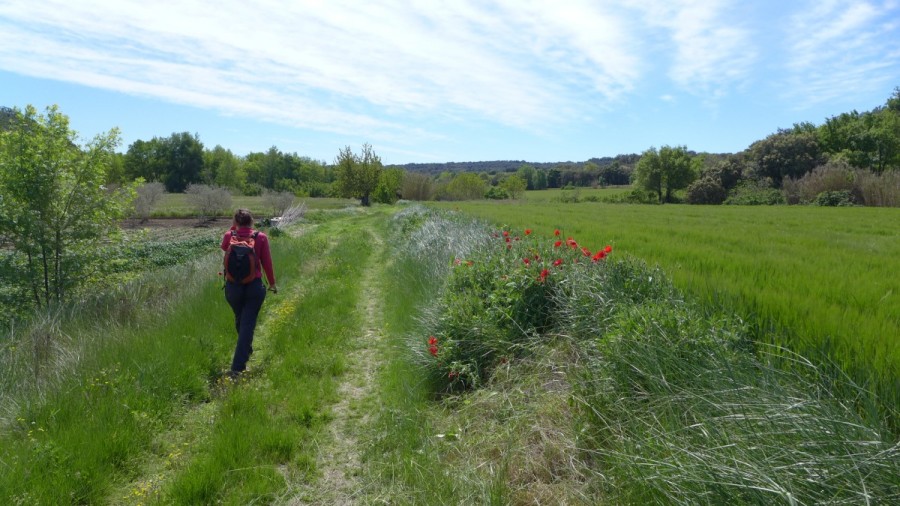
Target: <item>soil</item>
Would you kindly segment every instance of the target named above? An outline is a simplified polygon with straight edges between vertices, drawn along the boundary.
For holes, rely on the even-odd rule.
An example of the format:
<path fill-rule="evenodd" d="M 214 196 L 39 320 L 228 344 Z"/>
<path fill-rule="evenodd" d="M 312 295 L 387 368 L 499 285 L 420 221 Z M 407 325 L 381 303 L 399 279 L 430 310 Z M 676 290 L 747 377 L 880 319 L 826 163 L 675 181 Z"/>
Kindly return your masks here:
<path fill-rule="evenodd" d="M 201 220 L 194 218 L 154 218 L 143 221 L 136 219 L 127 219 L 122 221 L 120 225 L 124 229 L 163 228 L 204 228 L 227 229 L 231 226 L 231 218 L 219 218 Z"/>

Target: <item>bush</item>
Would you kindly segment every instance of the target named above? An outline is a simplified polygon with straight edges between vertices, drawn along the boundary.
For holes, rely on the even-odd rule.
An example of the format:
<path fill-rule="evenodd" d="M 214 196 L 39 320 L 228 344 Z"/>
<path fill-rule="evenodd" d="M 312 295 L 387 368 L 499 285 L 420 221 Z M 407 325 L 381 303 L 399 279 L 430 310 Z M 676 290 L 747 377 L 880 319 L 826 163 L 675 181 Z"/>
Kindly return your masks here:
<path fill-rule="evenodd" d="M 490 199 L 499 200 L 503 200 L 511 198 L 508 193 L 504 188 L 497 186 L 491 186 L 485 194 L 485 198 Z"/>
<path fill-rule="evenodd" d="M 720 182 L 713 179 L 705 177 L 694 182 L 688 187 L 686 195 L 687 204 L 722 204 L 725 200 L 727 196 L 727 192 Z"/>
<path fill-rule="evenodd" d="M 738 184 L 723 203 L 729 205 L 769 205 L 786 204 L 785 198 L 781 191 L 777 189 L 769 187 L 765 182 L 759 182 L 751 180 Z"/>
<path fill-rule="evenodd" d="M 855 206 L 855 200 L 852 194 L 849 190 L 841 190 L 839 191 L 825 191 L 816 196 L 812 204 L 817 206 L 838 207 Z"/>
<path fill-rule="evenodd" d="M 281 216 L 284 212 L 286 210 L 291 207 L 295 199 L 295 194 L 291 192 L 287 191 L 276 192 L 272 191 L 266 191 L 263 195 L 264 198 L 269 207 L 272 211 L 273 216 Z"/>
<path fill-rule="evenodd" d="M 816 200 L 818 196 L 824 192 L 848 191 L 852 193 L 856 192 L 855 178 L 854 171 L 844 161 L 831 161 L 826 164 L 818 167 L 803 176 L 796 181 L 796 195 L 800 203 L 811 203 Z M 788 187 L 795 186 L 789 183 Z"/>
<path fill-rule="evenodd" d="M 210 218 L 222 215 L 226 215 L 230 213 L 232 206 L 232 197 L 230 193 L 226 188 L 199 184 L 191 184 L 185 191 L 192 206 L 200 218 Z"/>
<path fill-rule="evenodd" d="M 165 193 L 165 186 L 159 182 L 149 182 L 139 185 L 136 190 L 137 196 L 134 201 L 134 211 L 135 217 L 139 218 L 145 222 L 150 216 L 157 203 L 161 200 Z"/>

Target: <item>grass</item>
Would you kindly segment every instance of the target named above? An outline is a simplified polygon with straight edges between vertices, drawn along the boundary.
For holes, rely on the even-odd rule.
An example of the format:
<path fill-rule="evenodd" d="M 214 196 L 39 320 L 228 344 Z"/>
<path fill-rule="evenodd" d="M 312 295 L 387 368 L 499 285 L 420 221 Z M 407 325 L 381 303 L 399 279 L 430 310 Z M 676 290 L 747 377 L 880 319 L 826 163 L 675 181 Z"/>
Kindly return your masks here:
<path fill-rule="evenodd" d="M 759 326 L 757 335 L 803 353 L 829 357 L 860 382 L 878 389 L 887 404 L 900 407 L 900 348 L 895 344 L 900 331 L 900 258 L 900 210 L 889 208 L 842 208 L 784 207 L 611 205 L 594 203 L 570 204 L 524 202 L 502 205 L 482 201 L 436 205 L 458 210 L 518 229 L 529 227 L 544 235 L 559 227 L 564 236 L 575 236 L 588 245 L 612 244 L 617 250 L 660 266 L 678 287 L 716 307 L 733 307 Z"/>
<path fill-rule="evenodd" d="M 585 202 L 602 202 L 620 198 L 631 191 L 632 188 L 627 186 L 615 186 L 617 187 L 597 188 L 586 188 L 560 189 L 556 188 L 552 189 L 528 191 L 524 195 L 527 202 L 543 203 L 572 201 Z"/>
<path fill-rule="evenodd" d="M 365 236 L 356 228 L 331 228 L 326 221 L 298 239 L 283 236 L 271 242 L 282 293 L 267 300 L 262 315 L 256 351 L 247 380 L 234 384 L 221 379 L 234 347 L 233 317 L 223 299 L 218 272 L 218 254 L 192 265 L 169 269 L 166 280 L 136 282 L 92 307 L 83 306 L 9 340 L 21 350 L 37 349 L 42 342 L 38 337 L 52 331 L 38 368 L 30 368 L 36 355 L 24 352 L 18 362 L 6 362 L 3 374 L 3 431 L 0 435 L 0 461 L 5 471 L 0 478 L 0 495 L 16 502 L 48 504 L 158 501 L 185 504 L 220 502 L 239 504 L 285 496 L 291 482 L 315 477 L 316 439 L 330 420 L 329 409 L 345 366 L 344 349 L 347 338 L 358 330 L 359 322 L 353 311 L 359 293 L 352 277 L 362 269 L 370 252 Z"/>
<path fill-rule="evenodd" d="M 166 193 L 150 215 L 154 218 L 191 217 L 198 216 L 186 194 Z M 232 207 L 249 209 L 258 217 L 267 217 L 273 214 L 272 203 L 264 196 L 235 196 L 232 200 Z M 306 204 L 308 209 L 340 209 L 345 207 L 358 205 L 358 201 L 350 199 L 328 198 L 298 198 L 294 200 L 294 205 Z M 227 217 L 231 216 L 232 210 L 222 215 Z"/>

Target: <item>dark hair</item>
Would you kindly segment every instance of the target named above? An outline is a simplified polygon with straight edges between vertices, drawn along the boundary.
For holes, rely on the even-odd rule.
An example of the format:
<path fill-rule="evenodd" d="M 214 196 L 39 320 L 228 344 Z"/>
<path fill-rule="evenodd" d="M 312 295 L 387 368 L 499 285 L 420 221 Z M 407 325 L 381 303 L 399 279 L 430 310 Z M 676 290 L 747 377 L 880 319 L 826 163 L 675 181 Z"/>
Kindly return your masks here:
<path fill-rule="evenodd" d="M 240 226 L 247 227 L 252 225 L 253 221 L 252 215 L 249 210 L 245 209 L 239 209 L 235 212 L 234 219 L 235 223 Z"/>

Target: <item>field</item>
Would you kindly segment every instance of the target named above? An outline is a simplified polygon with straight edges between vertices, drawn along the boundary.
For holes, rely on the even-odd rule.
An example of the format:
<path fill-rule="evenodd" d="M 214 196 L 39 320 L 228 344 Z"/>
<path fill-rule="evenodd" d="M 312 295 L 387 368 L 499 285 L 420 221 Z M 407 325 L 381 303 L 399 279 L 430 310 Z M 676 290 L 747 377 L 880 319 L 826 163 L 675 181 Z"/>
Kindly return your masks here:
<path fill-rule="evenodd" d="M 442 203 L 436 206 L 457 210 L 517 229 L 531 228 L 543 235 L 560 228 L 563 236 L 574 236 L 594 249 L 609 243 L 619 252 L 660 266 L 676 285 L 718 306 L 732 307 L 764 331 L 773 326 L 790 346 L 806 353 L 823 351 L 860 379 L 872 373 L 882 392 L 897 399 L 900 394 L 900 275 L 900 209 L 882 208 L 751 207 L 723 206 L 572 204 L 535 201 L 534 192 L 523 202 L 500 204 L 484 202 Z"/>
<path fill-rule="evenodd" d="M 163 196 L 160 203 L 156 205 L 150 216 L 160 218 L 165 217 L 191 217 L 197 214 L 191 205 L 187 195 L 168 193 Z M 234 196 L 232 202 L 232 207 L 249 209 L 258 217 L 272 216 L 272 206 L 266 196 Z M 324 198 L 298 198 L 294 200 L 294 205 L 305 203 L 308 209 L 339 209 L 351 205 L 355 205 L 357 201 L 350 199 Z"/>
<path fill-rule="evenodd" d="M 265 298 L 248 372 L 236 381 L 224 374 L 234 346 L 234 321 L 223 298 L 218 237 L 228 218 L 198 227 L 194 220 L 158 220 L 165 226 L 128 230 L 115 283 L 9 330 L 0 343 L 0 498 L 23 504 L 742 504 L 897 503 L 900 445 L 884 417 L 843 376 L 753 340 L 778 339 L 795 344 L 803 320 L 775 302 L 749 304 L 754 292 L 776 294 L 768 278 L 783 279 L 783 299 L 798 305 L 805 296 L 828 302 L 823 286 L 853 275 L 860 286 L 891 290 L 890 262 L 897 262 L 896 214 L 855 209 L 709 208 L 548 202 L 439 204 L 490 217 L 503 228 L 460 214 L 411 205 L 311 210 L 304 220 L 270 236 L 280 291 Z M 594 252 L 610 243 L 611 256 L 587 258 L 579 247 L 555 246 L 554 228 Z M 851 315 L 857 299 L 875 296 L 851 283 L 839 286 L 847 293 L 840 314 Z M 695 295 L 686 298 L 662 272 L 642 264 L 655 258 Z M 895 291 L 880 295 L 888 313 L 868 312 L 871 320 L 897 314 Z M 777 269 L 804 272 L 807 263 L 823 272 L 804 283 Z M 777 322 L 783 334 L 744 316 L 752 312 Z M 698 257 L 708 275 L 696 275 Z M 874 363 L 874 353 L 853 363 Z M 778 260 L 795 259 L 787 269 Z"/>
<path fill-rule="evenodd" d="M 631 191 L 631 187 L 625 186 L 621 187 L 595 188 L 555 189 L 550 189 L 538 191 L 527 191 L 524 199 L 529 202 L 559 202 L 576 200 L 585 202 L 596 201 L 602 202 L 619 197 Z"/>

